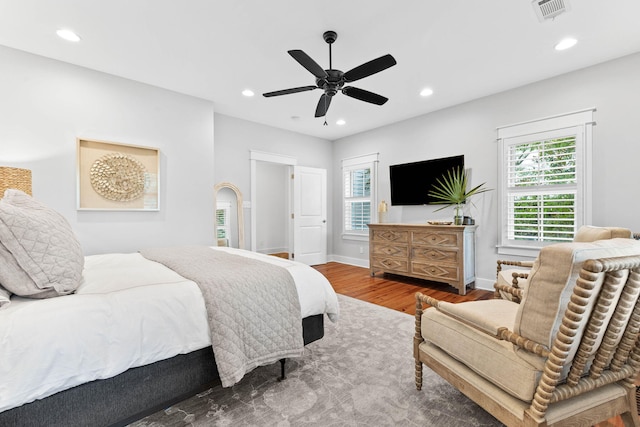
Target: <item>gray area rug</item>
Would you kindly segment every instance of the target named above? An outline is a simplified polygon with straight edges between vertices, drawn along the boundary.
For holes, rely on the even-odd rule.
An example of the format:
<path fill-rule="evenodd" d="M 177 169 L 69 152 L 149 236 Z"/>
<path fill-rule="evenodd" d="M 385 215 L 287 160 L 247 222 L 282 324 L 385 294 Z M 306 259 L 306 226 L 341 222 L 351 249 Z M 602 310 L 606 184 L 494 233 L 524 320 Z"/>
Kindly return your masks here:
<path fill-rule="evenodd" d="M 414 360 L 412 354 L 412 340 L 414 329 L 414 317 L 410 315 L 340 295 L 341 318 L 337 324 L 325 320 L 325 337 L 307 346 L 303 357 L 287 360 L 287 380 L 277 382 L 280 364 L 256 368 L 232 388 L 216 387 L 132 424 L 137 427 L 182 426 L 367 426 L 501 426 L 498 421 L 427 368 L 423 368 L 423 391 L 416 391 L 414 383 Z"/>

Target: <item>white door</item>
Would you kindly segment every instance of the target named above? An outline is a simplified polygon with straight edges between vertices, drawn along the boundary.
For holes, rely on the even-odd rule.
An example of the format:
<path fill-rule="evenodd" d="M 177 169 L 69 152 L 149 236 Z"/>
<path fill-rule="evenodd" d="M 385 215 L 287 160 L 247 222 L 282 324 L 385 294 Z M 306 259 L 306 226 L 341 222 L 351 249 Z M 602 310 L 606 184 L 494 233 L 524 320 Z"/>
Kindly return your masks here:
<path fill-rule="evenodd" d="M 294 260 L 310 265 L 322 264 L 327 262 L 327 175 L 325 169 L 312 168 L 308 167 L 294 166 L 293 183 L 293 208 Z"/>

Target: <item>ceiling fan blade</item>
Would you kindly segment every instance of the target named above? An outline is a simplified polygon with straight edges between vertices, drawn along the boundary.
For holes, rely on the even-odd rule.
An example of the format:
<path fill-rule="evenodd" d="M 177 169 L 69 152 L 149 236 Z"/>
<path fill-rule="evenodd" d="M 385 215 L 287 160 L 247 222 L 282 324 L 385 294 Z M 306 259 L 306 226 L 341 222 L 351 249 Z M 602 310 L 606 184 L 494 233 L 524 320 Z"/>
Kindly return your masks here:
<path fill-rule="evenodd" d="M 318 102 L 315 114 L 315 117 L 321 117 L 325 116 L 328 109 L 331 103 L 332 97 L 327 95 L 328 94 L 323 94 Z"/>
<path fill-rule="evenodd" d="M 324 79 L 327 78 L 327 74 L 323 68 L 319 65 L 310 57 L 306 53 L 301 50 L 289 50 L 288 52 L 294 59 L 315 76 L 320 79 Z"/>
<path fill-rule="evenodd" d="M 270 97 L 283 95 L 296 93 L 300 92 L 309 91 L 314 89 L 318 89 L 318 87 L 316 86 L 302 86 L 304 87 L 299 87 L 281 90 L 265 93 L 262 95 L 265 97 Z"/>
<path fill-rule="evenodd" d="M 352 69 L 344 73 L 344 78 L 347 83 L 361 79 L 384 70 L 392 66 L 396 65 L 396 62 L 392 55 L 387 54 Z"/>
<path fill-rule="evenodd" d="M 388 98 L 382 96 L 375 93 L 354 87 L 347 86 L 342 89 L 342 93 L 348 96 L 359 100 L 378 105 L 382 105 L 388 101 Z"/>

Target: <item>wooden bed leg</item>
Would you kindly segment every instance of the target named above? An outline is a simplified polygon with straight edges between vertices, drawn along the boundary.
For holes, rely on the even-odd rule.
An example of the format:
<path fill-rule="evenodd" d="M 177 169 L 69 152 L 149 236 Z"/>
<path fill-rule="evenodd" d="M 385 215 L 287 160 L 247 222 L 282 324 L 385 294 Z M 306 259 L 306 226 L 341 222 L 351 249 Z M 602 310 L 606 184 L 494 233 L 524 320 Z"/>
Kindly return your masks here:
<path fill-rule="evenodd" d="M 286 359 L 282 358 L 284 359 L 280 359 L 281 369 L 281 375 L 278 379 L 278 381 L 282 381 L 286 379 L 285 372 L 285 367 Z"/>

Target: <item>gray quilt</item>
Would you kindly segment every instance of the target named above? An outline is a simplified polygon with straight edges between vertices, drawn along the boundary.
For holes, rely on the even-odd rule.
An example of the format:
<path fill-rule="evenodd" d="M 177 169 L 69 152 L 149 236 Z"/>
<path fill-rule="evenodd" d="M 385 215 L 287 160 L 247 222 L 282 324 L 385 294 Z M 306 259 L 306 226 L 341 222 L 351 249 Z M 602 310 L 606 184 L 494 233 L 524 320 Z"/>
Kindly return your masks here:
<path fill-rule="evenodd" d="M 203 246 L 182 246 L 166 248 L 153 248 L 139 251 L 146 258 L 163 264 L 182 276 L 197 283 L 204 297 L 215 358 L 223 388 L 237 383 L 248 372 L 258 366 L 269 364 L 283 358 L 301 356 L 304 350 L 301 313 L 296 287 L 292 277 L 286 269 L 260 261 L 219 251 Z"/>

